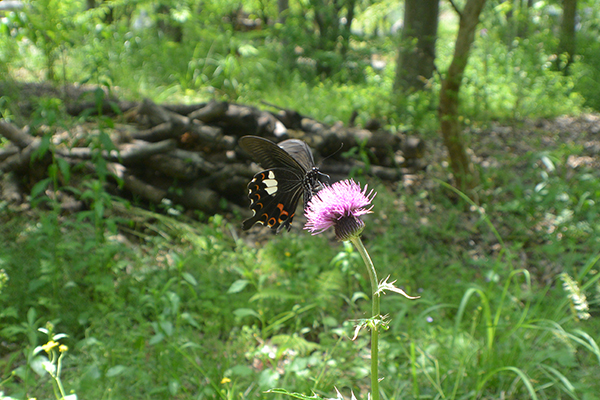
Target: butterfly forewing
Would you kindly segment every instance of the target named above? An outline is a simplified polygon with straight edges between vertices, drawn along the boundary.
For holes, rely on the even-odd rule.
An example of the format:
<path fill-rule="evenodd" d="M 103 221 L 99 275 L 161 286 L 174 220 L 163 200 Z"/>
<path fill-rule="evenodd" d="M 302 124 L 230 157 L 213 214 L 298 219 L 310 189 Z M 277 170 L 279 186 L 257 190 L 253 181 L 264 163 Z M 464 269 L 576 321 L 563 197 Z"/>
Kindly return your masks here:
<path fill-rule="evenodd" d="M 303 168 L 306 172 L 306 169 L 295 159 L 283 149 L 276 144 L 268 140 L 261 137 L 251 136 L 245 136 L 239 139 L 239 143 L 240 147 L 250 154 L 263 168 L 268 169 L 278 167 L 288 167 L 292 169 Z"/>
<path fill-rule="evenodd" d="M 299 140 L 294 139 L 286 140 L 278 145 L 266 139 L 253 136 L 245 136 L 240 139 L 239 143 L 242 148 L 253 156 L 266 170 L 257 173 L 248 185 L 248 196 L 251 201 L 250 207 L 253 212 L 253 216 L 243 222 L 243 229 L 247 230 L 257 222 L 265 225 L 278 232 L 285 227 L 289 230 L 301 195 L 304 194 L 306 204 L 308 200 L 321 186 L 318 179 L 319 173 L 314 164 L 313 156 L 307 144 Z"/>

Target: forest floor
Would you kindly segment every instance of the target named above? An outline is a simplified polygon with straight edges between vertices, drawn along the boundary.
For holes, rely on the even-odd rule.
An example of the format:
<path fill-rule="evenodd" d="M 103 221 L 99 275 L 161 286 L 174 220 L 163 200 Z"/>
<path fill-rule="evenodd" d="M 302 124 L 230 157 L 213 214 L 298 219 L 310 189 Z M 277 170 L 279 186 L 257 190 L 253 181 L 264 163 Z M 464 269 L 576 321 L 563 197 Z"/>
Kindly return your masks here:
<path fill-rule="evenodd" d="M 52 303 L 61 322 L 61 328 L 78 338 L 80 310 L 71 305 L 86 304 L 94 334 L 107 344 L 87 359 L 84 353 L 74 353 L 81 365 L 98 361 L 102 369 L 128 368 L 151 382 L 167 379 L 174 364 L 179 377 L 193 376 L 182 363 L 169 363 L 181 356 L 160 340 L 157 325 L 173 315 L 160 311 L 173 291 L 184 316 L 192 315 L 201 328 L 178 324 L 175 337 L 203 343 L 201 355 L 208 360 L 210 380 L 223 383 L 223 353 L 228 367 L 247 365 L 248 347 L 257 346 L 255 336 L 243 333 L 256 321 L 237 312 L 260 306 L 278 332 L 293 332 L 297 326 L 311 326 L 329 315 L 342 322 L 360 315 L 361 302 L 339 308 L 337 295 L 316 305 L 317 312 L 277 319 L 299 304 L 319 298 L 319 285 L 336 283 L 327 277 L 343 267 L 332 266 L 341 246 L 329 231 L 317 239 L 302 231 L 304 219 L 299 212 L 291 232 L 274 237 L 268 229 L 257 227 L 242 233 L 240 210 L 221 212 L 229 224 L 216 217 L 199 223 L 182 215 L 172 218 L 159 208 L 147 211 L 119 203 L 105 209 L 95 237 L 86 224 L 93 220 L 87 208 L 74 215 L 42 211 L 26 203 L 17 207 L 0 202 L 1 234 L 8 245 L 3 254 L 12 281 L 22 285 L 14 290 L 43 311 L 47 305 L 34 303 L 39 298 Z M 488 286 L 488 298 L 500 298 L 498 310 L 509 321 L 521 323 L 521 309 L 531 294 L 520 279 L 514 279 L 515 311 L 503 306 L 503 282 L 510 284 L 515 270 L 530 271 L 532 292 L 541 297 L 540 306 L 528 314 L 533 322 L 558 309 L 564 323 L 566 296 L 559 277 L 565 271 L 581 283 L 597 282 L 595 269 L 587 264 L 597 256 L 600 166 L 600 114 L 585 114 L 514 122 L 474 122 L 464 132 L 482 183 L 466 202 L 443 184 L 451 182 L 446 152 L 439 134 L 424 134 L 423 167 L 404 173 L 399 181 L 391 182 L 360 175 L 355 178 L 379 191 L 363 237 L 383 273 L 399 279 L 409 292 L 423 296 L 407 314 L 403 304 L 386 300 L 385 309 L 399 322 L 384 339 L 402 355 L 402 336 L 411 325 L 420 350 L 428 348 L 429 341 L 445 352 L 457 326 L 452 313 L 440 305 L 460 303 L 472 285 Z M 523 369 L 535 373 L 538 363 L 533 357 L 548 348 L 548 337 L 530 345 L 530 333 L 523 333 L 523 361 L 511 359 L 517 341 L 511 335 L 496 338 L 494 360 L 507 366 L 519 362 Z M 86 294 L 78 290 L 46 295 L 43 287 L 33 296 L 27 292 L 33 277 L 69 277 L 98 294 L 93 300 L 65 297 Z M 56 88 L 35 85 L 22 88 L 18 104 L 22 111 L 20 127 L 24 126 L 32 98 L 63 98 Z M 595 360 L 574 361 L 573 383 L 584 377 L 594 386 Z M 361 290 L 359 272 L 336 290 L 350 297 Z M 449 371 L 456 370 L 454 354 L 432 352 Z M 592 317 L 598 314 L 598 296 L 591 285 L 586 286 Z M 582 322 L 573 317 L 574 323 L 598 334 L 596 318 Z M 340 375 L 355 385 L 354 374 L 344 370 L 353 364 L 340 362 Z M 482 363 L 464 377 L 478 378 L 491 367 Z M 67 98 L 76 99 L 93 87 L 67 89 Z M 246 381 L 253 382 L 262 370 L 252 362 Z M 312 341 L 316 331 L 324 342 L 327 333 L 318 326 L 305 336 Z M 109 230 L 106 221 L 112 219 L 122 232 L 104 236 Z M 137 390 L 124 374 L 120 391 Z M 127 353 L 136 346 L 126 341 L 134 340 L 147 351 Z M 92 378 L 89 392 L 105 390 Z M 255 277 L 259 285 L 235 290 Z M 486 341 L 475 335 L 470 347 L 475 348 Z M 74 369 L 73 383 L 85 375 Z M 299 377 L 291 385 L 304 391 Z M 16 354 L 21 343 L 16 341 L 10 351 Z M 212 331 L 214 343 L 204 344 Z M 198 330 L 209 333 L 199 341 Z M 249 300 L 254 296 L 262 299 L 258 304 Z M 418 318 L 431 314 L 432 322 Z M 40 386 L 36 376 L 30 387 Z M 125 314 L 119 305 L 131 307 Z M 352 344 L 349 353 L 361 348 Z M 334 345 L 320 341 L 323 348 Z M 153 315 L 148 304 L 158 311 Z M 79 393 L 85 394 L 83 382 Z"/>

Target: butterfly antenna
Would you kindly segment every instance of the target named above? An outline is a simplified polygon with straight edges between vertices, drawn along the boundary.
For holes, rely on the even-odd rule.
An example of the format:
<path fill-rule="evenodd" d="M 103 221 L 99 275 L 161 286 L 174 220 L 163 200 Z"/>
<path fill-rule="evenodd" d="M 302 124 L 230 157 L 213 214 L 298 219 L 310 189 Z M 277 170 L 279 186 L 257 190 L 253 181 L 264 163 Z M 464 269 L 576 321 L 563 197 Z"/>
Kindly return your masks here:
<path fill-rule="evenodd" d="M 341 151 L 344 145 L 343 142 L 342 142 L 337 150 L 324 158 L 320 161 L 322 162 L 332 157 Z"/>
<path fill-rule="evenodd" d="M 342 150 L 344 144 L 342 143 L 341 143 L 339 148 L 334 152 L 327 156 L 322 159 L 319 164 L 321 164 L 326 160 L 332 157 L 336 154 Z M 330 176 L 321 172 L 322 171 L 318 171 L 318 173 L 320 176 L 327 177 L 328 181 L 330 178 Z"/>

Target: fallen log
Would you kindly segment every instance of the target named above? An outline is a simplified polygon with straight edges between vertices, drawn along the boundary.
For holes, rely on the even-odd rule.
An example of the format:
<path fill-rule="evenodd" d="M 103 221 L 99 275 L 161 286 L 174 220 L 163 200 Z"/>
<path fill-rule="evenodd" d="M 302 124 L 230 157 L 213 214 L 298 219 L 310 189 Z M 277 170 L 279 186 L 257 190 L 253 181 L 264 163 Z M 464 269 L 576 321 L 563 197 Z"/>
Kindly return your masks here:
<path fill-rule="evenodd" d="M 214 100 L 205 105 L 205 106 L 187 114 L 190 119 L 198 120 L 204 123 L 209 123 L 219 119 L 224 116 L 228 109 L 230 105 L 226 102 L 218 102 Z"/>
<path fill-rule="evenodd" d="M 177 146 L 177 142 L 172 139 L 166 140 L 154 143 L 150 143 L 141 141 L 136 141 L 122 146 L 119 152 L 111 151 L 109 158 L 110 160 L 115 161 L 119 160 L 126 165 L 139 163 L 149 157 L 154 155 L 168 152 L 175 149 Z"/>
<path fill-rule="evenodd" d="M 139 105 L 138 113 L 146 116 L 154 126 L 147 130 L 132 134 L 132 137 L 143 140 L 152 141 L 163 140 L 169 138 L 181 138 L 184 134 L 188 135 L 188 142 L 192 141 L 200 145 L 218 149 L 222 144 L 222 132 L 219 128 L 206 125 L 201 122 L 168 110 L 165 108 L 156 104 L 150 100 L 146 99 Z"/>
<path fill-rule="evenodd" d="M 179 180 L 186 181 L 193 180 L 203 176 L 209 176 L 217 170 L 216 165 L 207 161 L 197 153 L 180 149 L 176 149 L 167 153 L 154 155 L 145 160 L 144 163 L 147 167 L 159 171 L 165 175 Z"/>
<path fill-rule="evenodd" d="M 141 130 L 130 134 L 131 138 L 138 139 L 153 142 L 164 140 L 171 138 L 177 137 L 180 135 L 174 129 L 172 122 L 163 122 L 156 125 L 149 129 L 145 130 Z"/>
<path fill-rule="evenodd" d="M 121 146 L 119 150 L 105 151 L 101 153 L 102 157 L 109 161 L 118 162 L 125 164 L 131 164 L 138 163 L 147 158 L 153 155 L 167 152 L 175 149 L 177 145 L 176 141 L 172 139 L 168 139 L 157 143 L 151 143 L 140 141 L 125 144 Z M 83 160 L 89 160 L 93 159 L 95 150 L 87 147 L 77 147 L 68 149 L 55 149 L 56 153 L 62 157 L 67 158 L 75 158 Z"/>
<path fill-rule="evenodd" d="M 167 195 L 167 190 L 164 190 L 147 183 L 138 178 L 123 165 L 115 163 L 111 163 L 107 165 L 108 170 L 117 178 L 122 182 L 123 187 L 132 193 L 155 204 L 160 204 Z"/>
<path fill-rule="evenodd" d="M 23 198 L 23 194 L 19 184 L 18 178 L 14 173 L 10 172 L 10 173 L 3 174 L 2 179 L 0 182 L 0 188 L 1 198 L 10 203 L 21 203 Z"/>
<path fill-rule="evenodd" d="M 263 101 L 261 103 L 279 110 L 278 112 L 273 114 L 278 120 L 282 122 L 287 129 L 296 130 L 302 129 L 302 122 L 303 116 L 298 112 L 294 110 L 289 110 L 273 104 Z"/>
<path fill-rule="evenodd" d="M 15 146 L 7 146 L 7 147 L 0 149 L 0 161 L 2 161 L 11 156 L 18 153 L 19 152 L 19 148 Z"/>
<path fill-rule="evenodd" d="M 28 169 L 31 162 L 32 154 L 39 148 L 41 143 L 41 139 L 35 137 L 35 140 L 28 146 L 18 153 L 10 156 L 0 163 L 0 172 L 8 172 L 12 171 L 17 172 L 22 172 Z"/>
<path fill-rule="evenodd" d="M 274 112 L 264 111 L 252 106 L 216 101 L 189 105 L 167 104 L 159 105 L 148 99 L 138 102 L 105 101 L 100 105 L 91 102 L 69 105 L 68 112 L 89 113 L 92 107 L 106 115 L 111 110 L 127 113 L 119 117 L 114 126 L 101 128 L 108 134 L 102 138 L 104 150 L 92 146 L 84 147 L 89 143 L 98 143 L 98 129 L 90 127 L 90 120 L 70 131 L 59 129 L 50 140 L 50 146 L 44 159 L 32 159 L 32 155 L 41 147 L 42 139 L 5 121 L 0 121 L 0 134 L 11 142 L 0 149 L 0 172 L 11 172 L 12 179 L 18 182 L 28 182 L 26 188 L 47 177 L 49 163 L 65 160 L 71 167 L 70 174 L 85 177 L 95 174 L 100 163 L 92 161 L 99 155 L 107 161 L 110 174 L 121 186 L 114 192 L 123 195 L 130 194 L 153 204 L 170 202 L 208 213 L 216 212 L 224 198 L 229 209 L 248 206 L 247 186 L 259 167 L 252 163 L 237 145 L 239 138 L 245 135 L 260 135 L 276 142 L 289 138 L 305 140 L 311 147 L 318 165 L 321 159 L 327 159 L 320 167 L 323 172 L 331 175 L 334 181 L 356 174 L 366 174 L 383 180 L 396 181 L 412 166 L 423 166 L 420 161 L 424 151 L 424 144 L 420 139 L 391 134 L 379 128 L 373 131 L 358 127 L 347 127 L 340 123 L 328 125 L 311 118 L 304 117 L 296 111 L 264 103 L 278 110 Z M 75 176 L 70 184 L 75 185 L 82 180 Z M 355 159 L 368 157 L 369 165 Z M 52 130 L 46 130 L 44 135 L 50 135 Z M 107 136 L 113 142 L 107 143 Z"/>
<path fill-rule="evenodd" d="M 190 105 L 182 104 L 166 104 L 162 105 L 165 109 L 182 115 L 186 115 L 191 118 L 189 114 L 201 109 L 205 108 L 209 103 L 203 102 L 204 103 L 188 104 Z"/>
<path fill-rule="evenodd" d="M 172 200 L 188 209 L 194 209 L 203 211 L 209 213 L 213 213 L 218 210 L 219 200 L 221 196 L 214 191 L 204 186 L 204 180 L 200 180 L 188 185 L 184 186 L 178 191 L 168 194 Z"/>
<path fill-rule="evenodd" d="M 173 129 L 178 129 L 183 130 L 188 126 L 190 122 L 189 118 L 174 112 L 170 111 L 165 108 L 160 106 L 148 99 L 144 99 L 138 107 L 138 113 L 148 117 L 152 125 L 157 125 L 163 123 L 170 123 L 173 125 Z"/>
<path fill-rule="evenodd" d="M 31 145 L 35 140 L 35 138 L 23 129 L 20 129 L 15 126 L 14 125 L 4 121 L 0 121 L 0 134 L 9 140 L 18 147 L 22 149 L 27 147 Z"/>

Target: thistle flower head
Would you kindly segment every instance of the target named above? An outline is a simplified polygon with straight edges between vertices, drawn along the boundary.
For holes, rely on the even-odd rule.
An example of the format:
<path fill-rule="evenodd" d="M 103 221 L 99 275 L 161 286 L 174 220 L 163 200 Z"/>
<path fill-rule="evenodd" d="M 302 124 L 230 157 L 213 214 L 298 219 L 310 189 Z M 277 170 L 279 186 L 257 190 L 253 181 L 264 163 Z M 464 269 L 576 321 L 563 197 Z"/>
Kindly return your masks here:
<path fill-rule="evenodd" d="M 360 189 L 360 185 L 352 180 L 344 180 L 346 181 L 337 182 L 330 186 L 327 185 L 312 198 L 308 205 L 306 213 L 307 221 L 305 228 L 310 231 L 313 235 L 321 233 L 333 226 L 338 240 L 345 241 L 358 236 L 364 228 L 364 222 L 358 217 L 371 212 L 372 207 L 371 202 L 376 194 L 372 189 L 367 195 L 367 185 L 364 189 Z"/>

